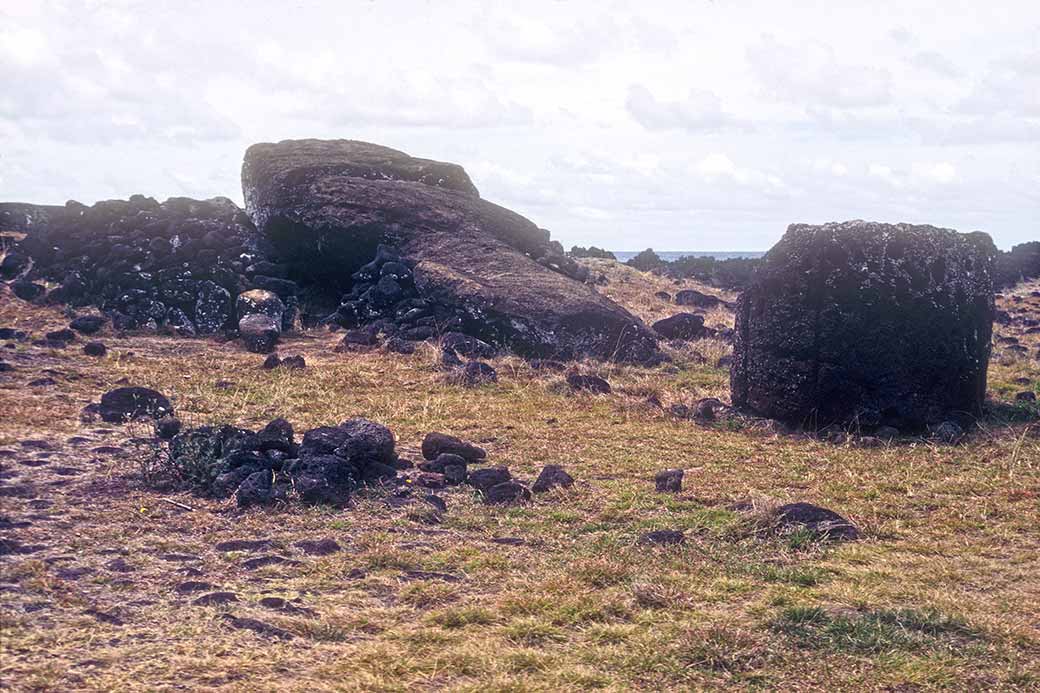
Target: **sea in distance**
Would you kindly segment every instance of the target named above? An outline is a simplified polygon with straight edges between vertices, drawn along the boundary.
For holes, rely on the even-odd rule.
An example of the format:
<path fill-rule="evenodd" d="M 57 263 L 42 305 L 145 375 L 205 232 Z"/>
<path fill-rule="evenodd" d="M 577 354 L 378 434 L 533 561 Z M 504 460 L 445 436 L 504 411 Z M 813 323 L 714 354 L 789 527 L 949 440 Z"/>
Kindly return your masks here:
<path fill-rule="evenodd" d="M 757 258 L 761 257 L 766 253 L 763 251 L 654 251 L 662 260 L 671 261 L 677 260 L 683 257 L 712 257 L 719 260 L 738 258 Z M 637 255 L 640 251 L 620 251 L 614 250 L 613 253 L 619 262 L 625 262 Z"/>

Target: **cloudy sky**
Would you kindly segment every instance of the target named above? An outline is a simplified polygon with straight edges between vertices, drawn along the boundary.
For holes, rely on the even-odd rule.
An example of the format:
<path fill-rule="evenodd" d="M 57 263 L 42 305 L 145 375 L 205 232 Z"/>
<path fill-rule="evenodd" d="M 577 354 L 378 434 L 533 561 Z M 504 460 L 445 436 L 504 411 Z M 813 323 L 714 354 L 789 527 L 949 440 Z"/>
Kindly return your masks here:
<path fill-rule="evenodd" d="M 1035 0 L 820 1 L 657 0 L 497 3 L 442 0 L 220 2 L 1 0 L 0 5 L 0 200 L 91 202 L 141 192 L 157 197 L 225 195 L 241 202 L 239 166 L 249 143 L 299 137 L 364 139 L 465 166 L 484 197 L 522 212 L 563 242 L 620 249 L 761 250 L 771 246 L 789 223 L 859 218 L 926 223 L 991 233 L 1000 247 L 1040 238 L 1040 8 Z"/>

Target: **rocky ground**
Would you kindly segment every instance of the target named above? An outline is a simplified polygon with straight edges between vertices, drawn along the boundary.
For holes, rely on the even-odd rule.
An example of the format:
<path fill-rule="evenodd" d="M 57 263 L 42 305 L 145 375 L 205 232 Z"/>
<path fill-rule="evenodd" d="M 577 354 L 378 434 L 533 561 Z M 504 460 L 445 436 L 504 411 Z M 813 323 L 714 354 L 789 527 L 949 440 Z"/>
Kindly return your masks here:
<path fill-rule="evenodd" d="M 78 337 L 64 348 L 37 339 L 68 324 L 68 315 L 0 294 L 0 324 L 29 334 L 1 341 L 0 387 L 0 682 L 8 690 L 520 690 L 758 688 L 914 690 L 947 687 L 1014 690 L 1040 687 L 1040 522 L 1040 443 L 1034 398 L 1040 391 L 1040 283 L 1002 295 L 989 381 L 989 412 L 958 446 L 921 438 L 881 441 L 840 434 L 825 440 L 734 416 L 699 422 L 682 415 L 708 396 L 728 400 L 727 342 L 706 338 L 666 348 L 673 361 L 650 368 L 579 363 L 577 374 L 602 376 L 612 385 L 607 395 L 572 390 L 563 374 L 507 356 L 491 360 L 499 381 L 474 388 L 457 385 L 440 367 L 440 349 L 424 343 L 412 354 L 334 350 L 341 336 L 316 330 L 284 338 L 279 354 L 304 356 L 306 367 L 266 369 L 237 342 L 110 333 Z M 561 464 L 577 482 L 518 506 L 488 507 L 470 485 L 433 490 L 448 506 L 444 513 L 398 487 L 367 487 L 346 510 L 296 504 L 241 510 L 233 499 L 215 500 L 143 483 L 148 452 L 132 439 L 152 434 L 148 426 L 81 422 L 81 409 L 105 392 L 125 384 L 153 387 L 169 396 L 186 426 L 227 422 L 256 429 L 281 415 L 299 431 L 363 416 L 391 427 L 400 456 L 421 461 L 420 443 L 430 431 L 448 432 L 485 448 L 488 461 L 530 484 L 545 464 Z M 587 261 L 610 280 L 597 289 L 649 323 L 678 313 L 674 294 L 693 287 L 725 302 L 703 310 L 706 325 L 721 332 L 732 325 L 731 295 L 657 278 L 608 261 Z M 808 501 L 840 512 L 860 529 L 858 541 L 827 542 L 805 532 L 773 532 L 778 505 Z M 681 490 L 657 492 L 655 474 L 683 468 Z M 87 340 L 106 344 L 104 357 L 83 353 Z"/>

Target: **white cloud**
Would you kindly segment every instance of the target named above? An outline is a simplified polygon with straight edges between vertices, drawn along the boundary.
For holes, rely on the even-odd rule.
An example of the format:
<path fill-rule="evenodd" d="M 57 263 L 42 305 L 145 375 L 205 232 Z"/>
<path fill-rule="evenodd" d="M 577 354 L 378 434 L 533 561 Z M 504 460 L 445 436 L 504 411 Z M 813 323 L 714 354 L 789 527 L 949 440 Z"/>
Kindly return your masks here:
<path fill-rule="evenodd" d="M 658 99 L 643 85 L 631 85 L 626 100 L 626 108 L 633 118 L 647 129 L 654 130 L 681 129 L 691 131 L 714 131 L 736 125 L 738 120 L 723 109 L 721 99 L 711 91 L 692 88 L 683 100 L 673 101 Z"/>

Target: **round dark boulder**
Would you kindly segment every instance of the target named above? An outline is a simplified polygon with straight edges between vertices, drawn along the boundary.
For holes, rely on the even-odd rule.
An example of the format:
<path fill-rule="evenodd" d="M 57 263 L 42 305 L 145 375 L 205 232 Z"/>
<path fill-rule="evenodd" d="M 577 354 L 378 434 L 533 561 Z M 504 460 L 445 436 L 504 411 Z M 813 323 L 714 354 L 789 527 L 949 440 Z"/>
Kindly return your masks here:
<path fill-rule="evenodd" d="M 787 529 L 801 527 L 825 538 L 836 540 L 856 540 L 859 536 L 859 531 L 847 519 L 828 509 L 808 503 L 800 502 L 784 505 L 777 509 L 775 515 L 776 521 L 779 527 Z"/>
<path fill-rule="evenodd" d="M 477 489 L 483 491 L 497 485 L 511 481 L 512 477 L 507 468 L 499 466 L 500 467 L 489 467 L 469 472 L 467 476 L 467 483 Z"/>
<path fill-rule="evenodd" d="M 685 289 L 676 293 L 675 298 L 676 305 L 691 306 L 695 306 L 703 308 L 711 308 L 719 305 L 723 302 L 718 297 L 700 292 L 693 289 Z"/>
<path fill-rule="evenodd" d="M 436 459 L 440 455 L 446 453 L 457 455 L 469 463 L 480 462 L 486 458 L 486 452 L 481 448 L 470 443 L 465 442 L 456 437 L 441 433 L 431 432 L 425 436 L 421 446 L 421 451 L 424 458 L 428 460 Z"/>
<path fill-rule="evenodd" d="M 173 438 L 180 432 L 182 425 L 179 419 L 171 415 L 172 416 L 165 416 L 157 420 L 155 426 L 157 437 L 164 440 L 169 440 Z"/>
<path fill-rule="evenodd" d="M 551 464 L 544 466 L 536 480 L 531 487 L 531 491 L 535 493 L 540 493 L 548 491 L 554 488 L 568 488 L 574 485 L 574 478 L 559 465 Z"/>
<path fill-rule="evenodd" d="M 707 336 L 712 332 L 704 326 L 704 320 L 702 316 L 690 313 L 680 313 L 658 321 L 652 324 L 652 329 L 665 338 L 670 339 L 692 340 Z"/>
<path fill-rule="evenodd" d="M 101 330 L 106 321 L 105 317 L 98 315 L 84 315 L 75 318 L 68 324 L 71 329 L 84 334 L 94 334 Z"/>
<path fill-rule="evenodd" d="M 497 371 L 490 365 L 480 361 L 469 361 L 463 368 L 458 370 L 451 375 L 449 379 L 453 384 L 461 385 L 465 387 L 477 387 L 498 382 Z"/>
<path fill-rule="evenodd" d="M 609 394 L 611 391 L 611 385 L 604 379 L 595 375 L 586 375 L 571 373 L 566 376 L 566 382 L 573 391 L 580 391 L 589 392 L 593 394 Z"/>
<path fill-rule="evenodd" d="M 104 343 L 97 341 L 92 341 L 84 345 L 83 352 L 87 355 L 97 357 L 101 357 L 105 356 L 107 352 L 107 348 Z"/>
<path fill-rule="evenodd" d="M 243 317 L 239 322 L 239 334 L 247 350 L 254 353 L 268 353 L 274 350 L 280 334 L 280 324 L 267 314 L 255 313 Z"/>
<path fill-rule="evenodd" d="M 241 293 L 236 300 L 236 314 L 240 320 L 248 315 L 261 314 L 269 316 L 280 326 L 285 309 L 285 305 L 276 293 L 263 289 L 254 289 Z"/>
<path fill-rule="evenodd" d="M 148 416 L 156 419 L 173 414 L 173 406 L 165 396 L 153 389 L 142 387 L 122 387 L 105 393 L 101 398 L 99 408 L 99 414 L 104 421 L 111 423 L 123 423 L 141 416 Z"/>
<path fill-rule="evenodd" d="M 479 359 L 494 358 L 497 353 L 496 348 L 480 339 L 456 332 L 450 332 L 443 335 L 441 341 L 442 348 L 451 350 L 464 357 L 472 359 Z"/>
<path fill-rule="evenodd" d="M 656 492 L 664 492 L 677 493 L 681 491 L 684 474 L 684 470 L 680 469 L 667 469 L 659 472 L 655 475 Z"/>
<path fill-rule="evenodd" d="M 17 281 L 10 284 L 10 288 L 13 294 L 18 298 L 27 301 L 32 301 L 41 296 L 47 290 L 43 285 L 27 281 Z"/>
<path fill-rule="evenodd" d="M 383 425 L 360 417 L 356 417 L 343 422 L 337 428 L 346 435 L 345 440 L 335 449 L 334 454 L 344 458 L 361 467 L 374 463 L 391 466 L 397 457 L 394 437 L 390 429 Z"/>
<path fill-rule="evenodd" d="M 511 481 L 509 481 L 491 486 L 483 491 L 483 499 L 485 504 L 490 505 L 510 505 L 517 504 L 531 500 L 531 491 L 521 484 Z"/>

